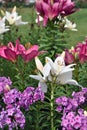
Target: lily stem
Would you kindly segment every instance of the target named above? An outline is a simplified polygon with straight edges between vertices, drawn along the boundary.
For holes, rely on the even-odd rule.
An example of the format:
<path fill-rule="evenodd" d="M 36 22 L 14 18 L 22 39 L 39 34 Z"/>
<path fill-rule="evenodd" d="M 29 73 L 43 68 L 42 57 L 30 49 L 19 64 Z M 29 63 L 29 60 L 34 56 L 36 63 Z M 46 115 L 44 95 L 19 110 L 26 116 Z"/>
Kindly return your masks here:
<path fill-rule="evenodd" d="M 52 83 L 51 88 L 51 99 L 50 103 L 51 111 L 51 130 L 54 130 L 54 87 Z"/>

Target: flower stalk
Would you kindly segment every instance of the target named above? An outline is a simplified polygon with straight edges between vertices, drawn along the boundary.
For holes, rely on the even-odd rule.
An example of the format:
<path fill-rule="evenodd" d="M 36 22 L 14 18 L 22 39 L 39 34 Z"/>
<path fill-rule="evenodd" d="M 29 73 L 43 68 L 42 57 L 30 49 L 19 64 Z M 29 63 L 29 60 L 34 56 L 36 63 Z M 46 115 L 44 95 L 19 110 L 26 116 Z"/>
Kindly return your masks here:
<path fill-rule="evenodd" d="M 53 77 L 51 85 L 51 93 L 50 97 L 51 95 L 50 99 L 51 97 L 50 104 L 50 108 L 51 120 L 51 130 L 55 130 L 54 123 L 54 98 L 55 86 L 56 77 Z"/>
<path fill-rule="evenodd" d="M 50 104 L 51 108 L 51 130 L 55 129 L 54 128 L 54 88 L 52 87 L 54 87 L 52 83 L 51 88 L 51 100 Z"/>

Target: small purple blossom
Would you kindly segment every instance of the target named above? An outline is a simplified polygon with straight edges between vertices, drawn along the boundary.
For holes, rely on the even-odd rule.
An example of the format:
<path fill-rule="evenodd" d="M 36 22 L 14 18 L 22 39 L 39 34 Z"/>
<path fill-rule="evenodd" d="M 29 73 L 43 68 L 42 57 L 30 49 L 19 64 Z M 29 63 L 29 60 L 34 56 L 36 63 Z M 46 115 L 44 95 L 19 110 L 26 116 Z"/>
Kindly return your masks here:
<path fill-rule="evenodd" d="M 11 106 L 9 107 L 5 110 L 3 110 L 0 114 L 0 128 L 4 128 L 5 125 L 8 125 L 9 126 L 9 130 L 10 130 L 16 127 L 16 128 L 19 127 L 22 129 L 24 129 L 25 121 L 25 117 L 19 108 Z"/>
<path fill-rule="evenodd" d="M 36 89 L 32 87 L 28 87 L 23 91 L 22 95 L 21 106 L 25 108 L 25 109 L 29 109 L 30 105 L 31 105 L 35 102 L 39 100 L 43 101 L 44 99 L 44 94 L 41 90 L 40 87 L 37 87 Z"/>
<path fill-rule="evenodd" d="M 35 90 L 34 95 L 34 102 L 38 101 L 39 100 L 43 101 L 44 99 L 44 94 L 41 90 L 41 87 L 37 87 Z"/>
<path fill-rule="evenodd" d="M 14 104 L 20 105 L 21 97 L 21 92 L 16 89 L 12 89 L 7 93 L 5 93 L 3 99 L 5 104 L 7 105 L 11 104 L 16 105 Z"/>
<path fill-rule="evenodd" d="M 68 105 L 67 104 L 68 98 L 64 96 L 57 98 L 56 101 L 57 104 L 62 104 L 64 106 Z"/>
<path fill-rule="evenodd" d="M 63 115 L 61 119 L 62 119 L 61 126 L 62 126 L 62 130 L 86 130 L 87 128 L 87 113 L 86 109 L 87 110 L 85 106 L 86 106 L 87 102 L 87 88 L 83 88 L 80 92 L 73 92 L 72 94 L 72 98 L 62 97 L 57 98 L 56 100 L 56 104 L 58 105 L 56 109 L 59 112 L 63 112 Z M 60 107 L 61 109 L 61 110 L 59 109 Z"/>
<path fill-rule="evenodd" d="M 26 109 L 28 109 L 29 108 L 32 103 L 33 105 L 33 100 L 34 88 L 32 87 L 27 87 L 23 92 L 21 96 L 22 96 L 21 105 L 23 107 Z"/>

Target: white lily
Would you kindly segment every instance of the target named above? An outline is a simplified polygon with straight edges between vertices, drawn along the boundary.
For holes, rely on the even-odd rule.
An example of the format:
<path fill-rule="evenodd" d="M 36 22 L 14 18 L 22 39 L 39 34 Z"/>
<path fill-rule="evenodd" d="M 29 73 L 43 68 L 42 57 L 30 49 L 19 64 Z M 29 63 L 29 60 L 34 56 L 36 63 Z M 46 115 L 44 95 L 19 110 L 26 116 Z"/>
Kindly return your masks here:
<path fill-rule="evenodd" d="M 50 64 L 51 68 L 51 72 L 53 76 L 57 76 L 60 72 L 61 70 L 65 65 L 64 59 L 65 53 L 64 51 L 61 55 L 56 58 L 54 62 L 53 62 L 51 58 L 47 57 L 46 58 L 46 62 Z"/>
<path fill-rule="evenodd" d="M 56 83 L 61 84 L 69 84 L 78 85 L 78 86 L 80 85 L 76 82 L 78 81 L 73 80 L 72 77 L 72 72 L 74 69 L 75 68 L 71 68 L 76 64 L 73 64 L 65 66 L 64 57 L 64 51 L 61 55 L 56 58 L 54 62 L 48 57 L 46 57 L 46 61 L 50 64 L 51 68 L 51 74 L 56 77 Z"/>
<path fill-rule="evenodd" d="M 0 18 L 0 34 L 2 34 L 10 30 L 9 29 L 8 27 L 10 26 L 5 26 L 5 18 Z"/>
<path fill-rule="evenodd" d="M 21 25 L 25 25 L 29 23 L 27 22 L 23 22 L 22 20 L 22 16 L 18 16 L 15 22 L 15 25 L 18 25 L 16 26 Z"/>
<path fill-rule="evenodd" d="M 68 29 L 73 31 L 77 31 L 76 27 L 76 23 L 72 23 L 71 21 L 66 18 L 65 19 L 65 26 L 64 27 Z"/>
<path fill-rule="evenodd" d="M 51 80 L 50 73 L 51 67 L 49 63 L 46 63 L 44 67 L 38 57 L 35 57 L 36 66 L 39 71 L 39 74 L 37 75 L 30 75 L 30 77 L 35 78 L 33 79 L 39 80 L 39 87 L 40 85 L 43 92 L 47 92 L 47 85 L 46 84 L 47 80 Z"/>
<path fill-rule="evenodd" d="M 72 71 L 74 70 L 73 66 L 76 64 L 67 65 L 66 67 L 64 60 L 65 53 L 64 51 L 61 55 L 56 58 L 54 62 L 53 62 L 51 58 L 47 57 L 46 58 L 46 63 L 44 67 L 38 57 L 35 58 L 36 66 L 40 73 L 37 75 L 30 75 L 30 77 L 35 78 L 33 79 L 39 80 L 39 84 L 41 87 L 43 92 L 47 92 L 47 87 L 46 83 L 47 81 L 52 82 L 55 78 L 55 83 L 58 84 L 63 84 L 61 85 L 67 84 L 71 84 L 76 85 L 81 87 L 82 86 L 78 84 L 77 81 L 73 80 L 72 77 Z"/>
<path fill-rule="evenodd" d="M 29 22 L 23 22 L 21 16 L 18 16 L 18 13 L 16 11 L 16 6 L 15 6 L 12 11 L 11 13 L 7 11 L 6 10 L 5 16 L 4 16 L 7 21 L 8 21 L 11 26 L 13 24 L 18 25 L 27 24 Z"/>

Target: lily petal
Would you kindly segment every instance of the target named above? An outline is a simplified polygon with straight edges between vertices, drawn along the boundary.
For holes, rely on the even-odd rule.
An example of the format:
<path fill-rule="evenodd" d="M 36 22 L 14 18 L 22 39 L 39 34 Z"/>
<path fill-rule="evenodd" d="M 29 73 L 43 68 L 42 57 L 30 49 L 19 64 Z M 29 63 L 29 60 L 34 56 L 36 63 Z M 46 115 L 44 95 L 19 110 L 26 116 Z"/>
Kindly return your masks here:
<path fill-rule="evenodd" d="M 35 61 L 37 69 L 41 71 L 40 72 L 44 73 L 43 72 L 43 66 L 41 62 L 38 57 L 35 57 Z"/>
<path fill-rule="evenodd" d="M 45 77 L 49 76 L 51 69 L 51 67 L 49 63 L 48 63 L 44 66 L 43 71 L 43 73 L 44 77 Z"/>
<path fill-rule="evenodd" d="M 42 92 L 46 93 L 47 91 L 47 87 L 46 83 L 43 82 L 39 82 L 39 86 L 41 87 Z"/>
<path fill-rule="evenodd" d="M 42 76 L 40 74 L 38 75 L 30 75 L 28 76 L 34 79 L 41 81 L 42 80 Z"/>
<path fill-rule="evenodd" d="M 60 84 L 66 84 L 66 80 L 67 81 L 72 79 L 72 71 L 68 71 L 70 72 L 67 72 L 63 74 L 63 73 L 58 75 L 57 79 L 57 83 Z"/>
<path fill-rule="evenodd" d="M 64 83 L 66 84 L 70 84 L 79 86 L 78 82 L 72 79 L 68 80 Z"/>

